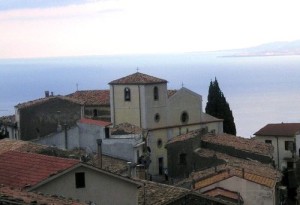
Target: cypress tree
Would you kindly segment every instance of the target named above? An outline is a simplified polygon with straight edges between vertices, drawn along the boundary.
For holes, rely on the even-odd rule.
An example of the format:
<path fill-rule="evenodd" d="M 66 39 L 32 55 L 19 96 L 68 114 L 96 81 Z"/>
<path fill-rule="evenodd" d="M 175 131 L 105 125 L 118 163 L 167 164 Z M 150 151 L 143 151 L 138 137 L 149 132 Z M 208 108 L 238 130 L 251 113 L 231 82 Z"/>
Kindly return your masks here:
<path fill-rule="evenodd" d="M 227 102 L 225 97 L 219 86 L 217 79 L 215 77 L 215 80 L 210 82 L 208 94 L 208 99 L 205 110 L 207 114 L 209 114 L 213 116 L 224 120 L 223 123 L 223 131 L 226 133 L 236 135 L 236 129 L 233 115 L 228 102 Z"/>

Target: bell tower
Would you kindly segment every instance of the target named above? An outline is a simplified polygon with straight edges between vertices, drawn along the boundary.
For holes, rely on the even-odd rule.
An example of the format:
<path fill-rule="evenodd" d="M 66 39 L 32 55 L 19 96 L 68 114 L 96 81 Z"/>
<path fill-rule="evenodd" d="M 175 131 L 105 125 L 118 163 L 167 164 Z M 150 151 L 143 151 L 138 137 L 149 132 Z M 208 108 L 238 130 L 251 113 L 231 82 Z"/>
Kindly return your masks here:
<path fill-rule="evenodd" d="M 165 126 L 167 121 L 167 80 L 161 79 L 148 75 L 138 72 L 133 74 L 110 82 L 110 93 L 111 115 L 112 123 L 116 125 L 122 123 L 127 122 L 145 129 L 160 127 Z"/>

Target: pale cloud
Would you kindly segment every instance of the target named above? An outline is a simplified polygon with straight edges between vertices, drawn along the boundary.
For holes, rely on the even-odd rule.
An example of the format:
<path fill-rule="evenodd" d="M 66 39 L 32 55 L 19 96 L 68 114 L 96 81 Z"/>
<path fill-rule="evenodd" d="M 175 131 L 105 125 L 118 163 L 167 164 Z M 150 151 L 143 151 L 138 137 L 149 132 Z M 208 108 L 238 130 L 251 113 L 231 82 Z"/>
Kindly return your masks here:
<path fill-rule="evenodd" d="M 0 12 L 0 58 L 13 57 L 33 57 L 56 56 L 86 55 L 134 53 L 154 53 L 214 50 L 251 46 L 271 41 L 300 39 L 300 30 L 297 26 L 300 15 L 297 10 L 299 2 L 295 1 L 262 1 L 254 0 L 250 1 L 230 0 L 225 1 L 219 0 L 204 1 L 198 0 L 154 0 L 150 1 L 142 0 L 104 0 L 98 1 L 86 0 L 87 3 L 39 9 L 28 9 L 5 11 Z"/>

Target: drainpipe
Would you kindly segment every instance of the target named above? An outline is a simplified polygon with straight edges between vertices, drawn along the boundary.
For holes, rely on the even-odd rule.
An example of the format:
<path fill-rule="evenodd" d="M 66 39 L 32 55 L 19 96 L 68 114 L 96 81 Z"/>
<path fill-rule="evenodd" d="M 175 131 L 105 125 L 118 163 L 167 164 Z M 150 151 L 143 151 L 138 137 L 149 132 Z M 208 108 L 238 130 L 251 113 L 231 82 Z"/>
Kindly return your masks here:
<path fill-rule="evenodd" d="M 278 167 L 277 167 L 279 170 L 279 147 L 278 140 L 278 136 L 276 136 L 277 142 L 277 159 Z"/>
<path fill-rule="evenodd" d="M 65 148 L 67 151 L 68 147 L 68 138 L 67 129 L 67 125 L 65 122 L 64 127 L 65 141 Z"/>

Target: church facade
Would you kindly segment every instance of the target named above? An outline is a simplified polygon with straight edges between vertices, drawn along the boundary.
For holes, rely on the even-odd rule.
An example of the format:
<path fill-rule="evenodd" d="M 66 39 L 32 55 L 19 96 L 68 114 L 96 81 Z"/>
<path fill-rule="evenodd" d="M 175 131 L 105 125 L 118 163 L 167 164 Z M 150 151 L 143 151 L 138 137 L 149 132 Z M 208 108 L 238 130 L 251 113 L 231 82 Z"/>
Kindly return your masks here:
<path fill-rule="evenodd" d="M 145 144 L 148 148 L 151 161 L 148 172 L 154 175 L 163 174 L 164 169 L 167 168 L 167 151 L 165 146 L 169 140 L 176 136 L 198 129 L 203 129 L 209 132 L 213 132 L 218 134 L 223 133 L 223 121 L 207 114 L 202 111 L 202 96 L 184 87 L 178 90 L 167 90 L 167 80 L 148 75 L 138 72 L 110 82 L 110 94 L 111 122 L 116 125 L 126 122 L 144 129 L 144 134 Z"/>

